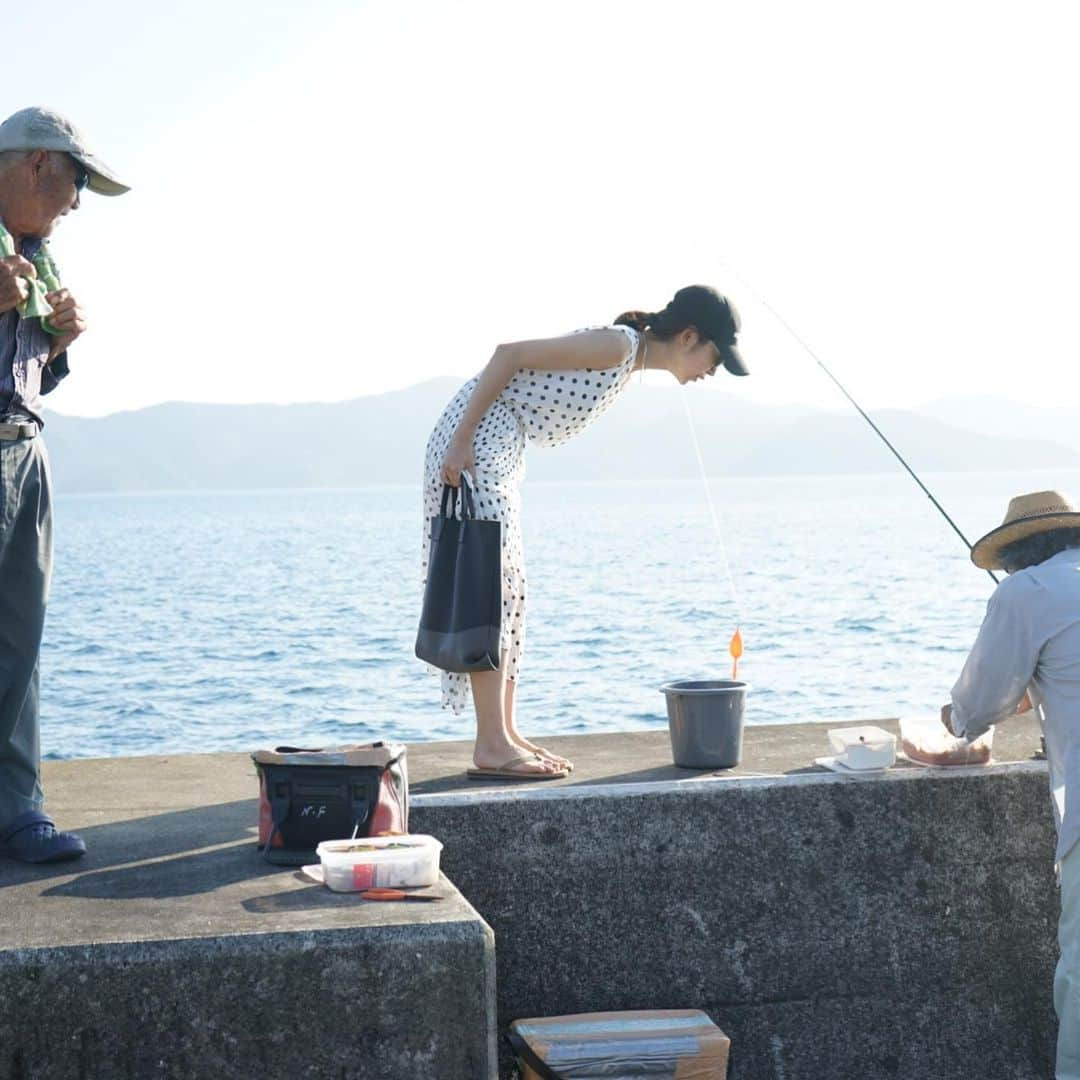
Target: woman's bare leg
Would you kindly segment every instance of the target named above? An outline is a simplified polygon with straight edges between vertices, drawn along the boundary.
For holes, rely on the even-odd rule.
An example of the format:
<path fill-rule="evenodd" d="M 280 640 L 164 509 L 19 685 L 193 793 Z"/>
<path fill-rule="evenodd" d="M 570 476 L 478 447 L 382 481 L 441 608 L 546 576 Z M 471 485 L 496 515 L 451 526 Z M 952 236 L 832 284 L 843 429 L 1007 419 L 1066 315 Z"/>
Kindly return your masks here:
<path fill-rule="evenodd" d="M 530 741 L 519 732 L 516 725 L 515 706 L 515 695 L 517 680 L 507 677 L 505 683 L 503 702 L 503 713 L 508 734 L 515 744 L 523 750 L 531 751 L 550 763 L 556 768 L 573 768 L 572 762 Z"/>
<path fill-rule="evenodd" d="M 536 752 L 525 742 L 514 738 L 507 723 L 506 702 L 506 688 L 513 685 L 513 681 L 506 678 L 507 655 L 504 651 L 499 671 L 470 672 L 470 679 L 477 720 L 477 734 L 474 752 L 474 764 L 479 768 L 497 768 L 526 751 Z M 520 762 L 514 766 L 514 771 L 543 773 L 553 771 L 556 767 L 550 759 L 538 756 L 535 760 Z M 509 699 L 512 707 L 512 690 Z"/>

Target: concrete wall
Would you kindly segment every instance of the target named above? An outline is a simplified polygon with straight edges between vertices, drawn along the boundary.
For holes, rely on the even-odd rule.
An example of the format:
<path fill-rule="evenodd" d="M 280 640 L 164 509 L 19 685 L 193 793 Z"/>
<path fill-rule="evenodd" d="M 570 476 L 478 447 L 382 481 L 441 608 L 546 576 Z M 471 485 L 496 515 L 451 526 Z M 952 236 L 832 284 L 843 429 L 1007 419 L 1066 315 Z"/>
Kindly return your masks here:
<path fill-rule="evenodd" d="M 1054 1018 L 1051 995 L 1058 902 L 1053 876 L 1053 835 L 1044 764 L 1024 764 L 950 773 L 910 769 L 864 779 L 815 774 L 769 778 L 416 797 L 410 827 L 444 840 L 443 868 L 495 932 L 500 1037 L 512 1019 L 607 1009 L 703 1007 L 733 1039 L 730 1080 L 817 1080 L 886 1078 L 960 1080 L 1044 1080 L 1053 1074 Z"/>
<path fill-rule="evenodd" d="M 247 754 L 46 762 L 48 807 L 62 826 L 81 833 L 90 849 L 83 860 L 38 867 L 0 858 L 0 1080 L 153 1080 L 157 1078 L 237 1080 L 411 1080 L 428 1075 L 447 1080 L 495 1080 L 495 942 L 491 929 L 445 877 L 427 892 L 442 898 L 434 903 L 369 903 L 353 893 L 333 893 L 291 869 L 269 865 L 257 852 L 256 779 Z"/>
<path fill-rule="evenodd" d="M 226 1077 L 337 1080 L 416 1080 L 421 1077 L 490 1080 L 495 1076 L 493 1034 L 494 970 L 491 932 L 477 920 L 199 939 L 0 951 L 0 1076 L 7 1080 L 188 1080 Z"/>

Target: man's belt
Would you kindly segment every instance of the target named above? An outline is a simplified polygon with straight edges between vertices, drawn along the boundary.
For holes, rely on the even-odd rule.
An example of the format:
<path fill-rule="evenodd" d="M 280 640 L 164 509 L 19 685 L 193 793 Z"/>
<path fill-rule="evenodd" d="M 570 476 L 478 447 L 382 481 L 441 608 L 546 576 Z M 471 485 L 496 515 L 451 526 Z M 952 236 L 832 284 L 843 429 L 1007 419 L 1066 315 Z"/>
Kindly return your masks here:
<path fill-rule="evenodd" d="M 39 433 L 39 426 L 32 422 L 4 423 L 0 422 L 0 440 L 7 441 L 14 441 L 35 438 Z"/>

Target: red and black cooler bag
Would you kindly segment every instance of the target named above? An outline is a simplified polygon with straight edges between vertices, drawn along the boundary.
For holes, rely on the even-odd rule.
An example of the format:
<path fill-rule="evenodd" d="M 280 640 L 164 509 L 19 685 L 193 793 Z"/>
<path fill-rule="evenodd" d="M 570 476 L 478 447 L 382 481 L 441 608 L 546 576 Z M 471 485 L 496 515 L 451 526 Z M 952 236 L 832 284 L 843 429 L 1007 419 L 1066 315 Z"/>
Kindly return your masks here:
<path fill-rule="evenodd" d="M 284 746 L 251 754 L 259 777 L 259 848 L 269 862 L 285 865 L 301 865 L 317 861 L 315 848 L 321 841 L 408 831 L 408 786 L 405 745 L 378 742 L 325 749 L 309 749 Z"/>

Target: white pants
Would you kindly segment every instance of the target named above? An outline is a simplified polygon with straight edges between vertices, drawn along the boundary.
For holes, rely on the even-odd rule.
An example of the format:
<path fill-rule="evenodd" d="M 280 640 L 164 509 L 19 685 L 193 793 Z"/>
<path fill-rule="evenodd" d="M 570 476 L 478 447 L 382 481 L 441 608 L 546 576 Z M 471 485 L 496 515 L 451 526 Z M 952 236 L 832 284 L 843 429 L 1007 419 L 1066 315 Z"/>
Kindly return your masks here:
<path fill-rule="evenodd" d="M 1058 931 L 1060 958 L 1055 972 L 1054 989 L 1054 1002 L 1059 1024 L 1056 1067 L 1056 1080 L 1080 1080 L 1080 844 L 1076 844 L 1060 863 L 1061 889 L 1061 912 Z"/>

